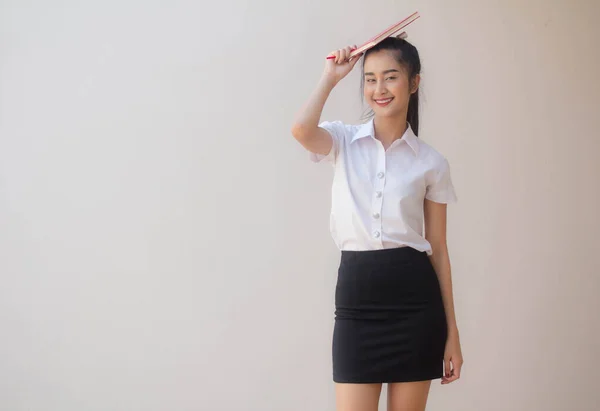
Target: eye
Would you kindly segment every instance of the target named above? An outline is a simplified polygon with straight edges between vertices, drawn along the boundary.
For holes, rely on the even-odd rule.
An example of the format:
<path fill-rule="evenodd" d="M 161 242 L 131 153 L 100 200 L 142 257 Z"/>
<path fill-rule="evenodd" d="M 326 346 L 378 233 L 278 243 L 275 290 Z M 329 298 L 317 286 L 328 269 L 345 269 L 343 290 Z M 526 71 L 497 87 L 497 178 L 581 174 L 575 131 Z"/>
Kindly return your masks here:
<path fill-rule="evenodd" d="M 373 79 L 366 79 L 366 82 L 369 83 L 375 82 L 375 80 Z"/>
<path fill-rule="evenodd" d="M 387 77 L 386 80 L 394 80 L 398 77 L 392 76 L 391 77 Z"/>

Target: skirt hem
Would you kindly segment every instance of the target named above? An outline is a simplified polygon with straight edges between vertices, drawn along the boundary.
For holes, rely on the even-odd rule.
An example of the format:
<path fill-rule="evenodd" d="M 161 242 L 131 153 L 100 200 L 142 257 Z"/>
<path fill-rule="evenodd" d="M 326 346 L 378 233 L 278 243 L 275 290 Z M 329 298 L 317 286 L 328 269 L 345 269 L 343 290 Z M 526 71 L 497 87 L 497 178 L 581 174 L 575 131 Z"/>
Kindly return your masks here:
<path fill-rule="evenodd" d="M 363 384 L 394 383 L 414 382 L 423 381 L 434 380 L 442 378 L 442 373 L 438 373 L 434 374 L 426 374 L 418 376 L 387 378 L 378 379 L 346 378 L 342 378 L 334 376 L 333 381 L 334 383 L 355 384 Z"/>

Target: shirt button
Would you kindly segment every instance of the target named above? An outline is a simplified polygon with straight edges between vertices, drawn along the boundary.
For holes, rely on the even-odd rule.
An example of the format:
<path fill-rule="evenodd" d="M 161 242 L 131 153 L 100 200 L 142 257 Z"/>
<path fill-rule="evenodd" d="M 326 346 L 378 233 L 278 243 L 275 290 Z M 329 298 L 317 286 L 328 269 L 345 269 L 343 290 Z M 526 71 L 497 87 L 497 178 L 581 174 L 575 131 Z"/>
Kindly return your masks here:
<path fill-rule="evenodd" d="M 382 179 L 384 177 L 384 173 L 382 172 L 380 172 L 377 174 L 378 178 Z"/>
<path fill-rule="evenodd" d="M 381 191 L 377 191 L 376 193 L 376 197 L 379 198 L 383 197 L 382 196 L 382 192 Z"/>
<path fill-rule="evenodd" d="M 380 214 L 376 212 L 374 213 L 373 214 L 373 218 L 378 219 L 380 216 Z"/>
<path fill-rule="evenodd" d="M 375 238 L 379 238 L 380 237 L 380 233 L 379 231 L 375 231 L 373 234 Z"/>

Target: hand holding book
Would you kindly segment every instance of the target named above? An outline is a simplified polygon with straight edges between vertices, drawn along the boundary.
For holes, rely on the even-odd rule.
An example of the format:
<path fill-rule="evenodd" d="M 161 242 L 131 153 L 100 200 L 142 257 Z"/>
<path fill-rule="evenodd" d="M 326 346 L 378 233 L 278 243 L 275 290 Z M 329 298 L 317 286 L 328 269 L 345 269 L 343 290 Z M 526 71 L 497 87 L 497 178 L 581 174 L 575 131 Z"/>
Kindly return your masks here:
<path fill-rule="evenodd" d="M 345 77 L 353 68 L 360 58 L 361 54 L 356 55 L 353 57 L 349 57 L 352 52 L 356 49 L 356 45 L 352 46 L 348 46 L 330 53 L 333 58 L 329 60 L 328 58 L 325 66 L 324 77 L 334 85 L 335 85 Z"/>

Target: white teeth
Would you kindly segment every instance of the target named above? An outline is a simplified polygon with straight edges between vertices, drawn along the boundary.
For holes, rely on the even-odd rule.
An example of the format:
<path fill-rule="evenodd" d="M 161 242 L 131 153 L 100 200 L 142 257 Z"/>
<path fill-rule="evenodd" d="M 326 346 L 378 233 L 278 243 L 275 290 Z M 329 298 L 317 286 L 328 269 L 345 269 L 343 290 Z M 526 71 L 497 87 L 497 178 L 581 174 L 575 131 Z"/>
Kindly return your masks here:
<path fill-rule="evenodd" d="M 375 100 L 376 102 L 381 103 L 386 103 L 392 100 L 392 98 L 388 98 L 390 99 L 380 100 Z"/>

